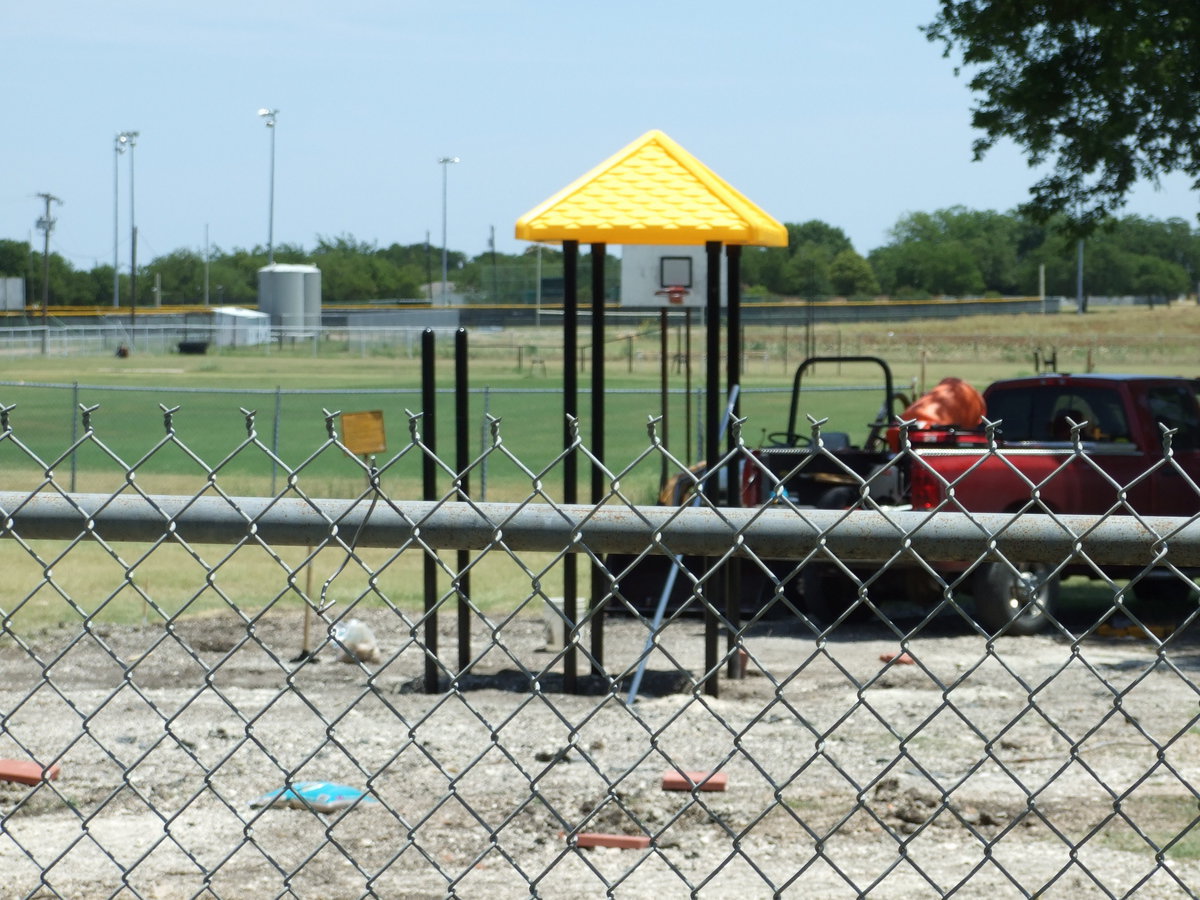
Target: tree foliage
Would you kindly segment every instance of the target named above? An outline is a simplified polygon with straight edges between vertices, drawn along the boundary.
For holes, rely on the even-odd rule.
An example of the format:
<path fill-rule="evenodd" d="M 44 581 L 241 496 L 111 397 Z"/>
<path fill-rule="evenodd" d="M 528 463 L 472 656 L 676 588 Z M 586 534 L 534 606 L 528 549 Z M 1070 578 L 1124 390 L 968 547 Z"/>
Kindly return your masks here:
<path fill-rule="evenodd" d="M 883 290 L 888 293 L 906 297 L 933 295 L 1015 294 L 1023 292 L 1018 273 L 1020 218 L 991 211 L 976 211 L 957 206 L 929 213 L 921 212 L 904 215 L 890 231 L 890 243 L 875 251 L 871 258 Z"/>
<path fill-rule="evenodd" d="M 901 298 L 918 298 L 930 296 L 1036 295 L 1043 272 L 1047 294 L 1074 296 L 1076 273 L 1076 240 L 1067 238 L 1065 225 L 1060 219 L 1041 224 L 1019 213 L 980 212 L 954 207 L 929 213 L 913 213 L 901 218 L 890 232 L 891 242 L 872 252 L 870 261 L 884 294 Z M 1179 219 L 1163 221 L 1130 216 L 1108 221 L 1085 244 L 1085 292 L 1092 295 L 1172 297 L 1191 291 L 1200 272 L 1200 236 Z"/>
<path fill-rule="evenodd" d="M 830 262 L 829 275 L 834 292 L 840 295 L 850 297 L 868 297 L 876 295 L 880 292 L 879 282 L 869 262 L 850 247 L 838 253 Z"/>
<path fill-rule="evenodd" d="M 811 220 L 804 223 L 784 223 L 788 234 L 788 246 L 779 248 L 751 248 L 743 256 L 743 275 L 747 283 L 762 287 L 771 293 L 812 298 L 828 296 L 834 292 L 831 276 L 831 266 L 835 257 L 846 251 L 854 252 L 851 241 L 841 229 L 817 220 Z"/>
<path fill-rule="evenodd" d="M 0 240 L 0 275 L 19 276 L 27 273 L 31 260 L 31 248 L 28 242 L 11 240 Z"/>
<path fill-rule="evenodd" d="M 957 51 L 970 75 L 968 83 L 978 99 L 972 110 L 973 125 L 984 134 L 973 145 L 977 160 L 1001 140 L 1010 139 L 1022 148 L 1032 166 L 1049 166 L 1049 171 L 1033 184 L 1024 212 L 1040 223 L 1059 217 L 1074 234 L 1086 235 L 1121 208 L 1134 182 L 1180 171 L 1192 177 L 1200 189 L 1200 6 L 1179 0 L 1070 0 L 942 0 L 938 16 L 922 30 L 931 41 L 943 43 L 947 57 Z"/>

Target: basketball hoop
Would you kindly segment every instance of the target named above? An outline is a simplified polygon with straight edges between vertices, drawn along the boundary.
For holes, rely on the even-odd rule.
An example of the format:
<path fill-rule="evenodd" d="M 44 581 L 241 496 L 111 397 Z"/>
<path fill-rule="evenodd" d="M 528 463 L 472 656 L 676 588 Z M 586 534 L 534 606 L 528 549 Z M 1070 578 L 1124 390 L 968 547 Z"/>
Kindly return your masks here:
<path fill-rule="evenodd" d="M 684 297 L 690 292 L 685 286 L 673 285 L 664 288 L 655 292 L 657 296 L 666 296 L 669 304 L 674 305 L 683 305 Z"/>

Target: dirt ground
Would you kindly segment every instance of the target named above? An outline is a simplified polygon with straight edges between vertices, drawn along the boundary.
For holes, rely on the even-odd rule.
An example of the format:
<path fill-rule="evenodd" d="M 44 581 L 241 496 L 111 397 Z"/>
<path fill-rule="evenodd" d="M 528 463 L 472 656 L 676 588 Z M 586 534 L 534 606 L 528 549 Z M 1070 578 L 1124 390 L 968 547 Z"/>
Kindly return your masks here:
<path fill-rule="evenodd" d="M 1191 896 L 1200 882 L 1197 842 L 1200 736 L 1196 730 L 1200 646 L 1178 634 L 1159 655 L 1151 642 L 1117 634 L 1078 643 L 1053 635 L 988 641 L 957 620 L 931 622 L 905 645 L 883 625 L 859 625 L 821 641 L 793 621 L 767 623 L 747 633 L 745 678 L 722 678 L 717 699 L 694 688 L 703 667 L 703 625 L 695 619 L 675 623 L 661 636 L 632 707 L 627 684 L 581 677 L 582 693 L 567 694 L 541 617 L 532 614 L 474 632 L 471 673 L 433 695 L 420 691 L 427 658 L 411 630 L 391 612 L 363 614 L 381 645 L 379 662 L 348 665 L 328 646 L 311 663 L 297 663 L 303 623 L 298 615 L 269 612 L 249 624 L 232 614 L 161 627 L 66 629 L 0 645 L 1 756 L 59 762 L 62 776 L 39 786 L 0 785 L 0 868 L 3 897 L 298 898 L 384 897 L 830 897 Z M 368 792 L 358 805 L 332 813 L 251 803 L 289 780 L 338 782 Z M 604 632 L 607 670 L 624 672 L 645 645 L 648 630 L 640 620 L 613 618 Z M 662 776 L 672 769 L 724 773 L 725 791 L 663 791 Z M 578 848 L 581 832 L 649 836 L 648 849 Z M 456 660 L 456 632 L 447 626 L 439 640 L 443 665 Z"/>

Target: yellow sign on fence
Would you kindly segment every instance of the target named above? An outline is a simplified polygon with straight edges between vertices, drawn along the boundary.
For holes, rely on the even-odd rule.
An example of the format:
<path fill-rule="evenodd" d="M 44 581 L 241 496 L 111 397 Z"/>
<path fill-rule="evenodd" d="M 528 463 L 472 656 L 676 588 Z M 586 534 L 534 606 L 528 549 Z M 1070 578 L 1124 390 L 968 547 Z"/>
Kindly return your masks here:
<path fill-rule="evenodd" d="M 385 453 L 386 449 L 385 433 L 382 410 L 343 413 L 341 417 L 344 445 L 356 455 L 362 456 Z"/>

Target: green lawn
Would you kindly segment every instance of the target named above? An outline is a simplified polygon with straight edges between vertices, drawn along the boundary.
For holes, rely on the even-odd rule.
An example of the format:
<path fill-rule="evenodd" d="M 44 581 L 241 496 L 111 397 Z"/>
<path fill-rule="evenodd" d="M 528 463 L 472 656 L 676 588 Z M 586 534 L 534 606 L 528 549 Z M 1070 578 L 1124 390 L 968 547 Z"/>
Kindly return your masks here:
<path fill-rule="evenodd" d="M 411 414 L 422 409 L 418 361 L 383 357 L 356 358 L 333 347 L 318 358 L 277 352 L 259 357 L 242 352 L 205 357 L 171 356 L 126 359 L 21 360 L 19 385 L 9 361 L 0 368 L 0 403 L 16 407 L 9 413 L 14 441 L 0 442 L 0 489 L 22 489 L 45 467 L 53 467 L 58 483 L 82 490 L 112 490 L 132 467 L 147 490 L 181 493 L 216 469 L 221 482 L 246 492 L 265 493 L 285 483 L 288 469 L 298 470 L 306 490 L 321 497 L 355 492 L 363 479 L 358 462 L 327 448 L 326 412 L 383 410 L 389 451 L 376 458 L 389 484 L 407 496 L 420 488 L 420 456 L 411 445 Z M 470 370 L 470 412 L 464 425 L 472 457 L 494 446 L 487 416 L 497 418 L 504 452 L 491 451 L 486 464 L 472 471 L 473 490 L 494 499 L 512 499 L 530 492 L 531 475 L 503 458 L 510 453 L 534 473 L 544 472 L 548 490 L 561 485 L 561 467 L 554 464 L 563 447 L 564 421 L 561 372 L 517 372 L 506 361 L 473 359 Z M 662 412 L 660 372 L 655 364 L 630 372 L 615 359 L 608 364 L 604 402 L 606 464 L 619 472 L 644 455 L 650 446 L 647 423 Z M 877 371 L 847 366 L 843 372 L 817 371 L 806 412 L 844 422 L 842 429 L 863 435 L 884 394 Z M 670 372 L 666 430 L 658 429 L 669 451 L 690 462 L 702 457 L 703 369 L 697 362 L 692 373 L 690 405 L 683 372 Z M 751 370 L 742 399 L 746 441 L 753 445 L 786 426 L 790 377 Z M 439 359 L 436 440 L 438 455 L 449 464 L 455 460 L 455 432 L 452 359 Z M 649 502 L 657 492 L 662 457 L 643 461 L 623 482 L 639 502 Z M 580 372 L 578 404 L 581 438 L 588 447 L 593 443 L 591 374 Z M 92 435 L 85 436 L 79 406 L 91 408 Z M 828 386 L 873 384 L 873 389 L 829 393 Z M 580 462 L 581 498 L 589 491 L 590 468 Z M 174 409 L 170 437 L 164 423 L 163 406 Z M 255 411 L 252 442 L 244 410 Z M 429 439 L 427 423 L 415 420 L 424 439 Z M 439 480 L 448 489 L 448 474 Z"/>
<path fill-rule="evenodd" d="M 316 345 L 218 351 L 207 356 L 165 355 L 0 359 L 0 404 L 17 406 L 10 414 L 14 435 L 29 451 L 0 441 L 0 489 L 20 489 L 51 465 L 60 484 L 82 490 L 111 490 L 132 466 L 148 489 L 182 494 L 217 468 L 221 483 L 237 493 L 269 493 L 286 481 L 286 469 L 298 469 L 307 491 L 320 496 L 352 494 L 363 479 L 360 465 L 336 452 L 318 452 L 326 440 L 325 412 L 381 409 L 385 415 L 389 452 L 378 459 L 390 489 L 408 497 L 420 489 L 420 459 L 410 448 L 408 412 L 420 409 L 420 360 L 408 355 L 408 343 L 369 352 L 333 335 Z M 981 388 L 993 380 L 1032 372 L 1032 347 L 1058 350 L 1060 368 L 1080 371 L 1089 359 L 1097 369 L 1194 374 L 1189 337 L 1200 334 L 1200 312 L 1194 306 L 1152 310 L 1106 310 L 1085 316 L 1008 316 L 821 327 L 812 336 L 817 351 L 878 355 L 890 362 L 896 389 L 910 397 L 949 374 L 964 377 Z M 499 418 L 503 447 L 536 474 L 552 464 L 563 445 L 561 331 L 550 327 L 471 335 L 470 414 L 465 424 L 472 456 L 492 445 L 484 414 Z M 621 471 L 649 447 L 647 420 L 662 413 L 658 334 L 652 321 L 608 332 L 605 390 L 605 460 Z M 745 332 L 741 406 L 745 441 L 753 446 L 786 426 L 791 375 L 801 358 L 802 329 L 754 328 Z M 826 364 L 807 376 L 797 429 L 807 431 L 809 414 L 861 441 L 883 398 L 878 370 L 871 366 Z M 702 457 L 703 330 L 697 327 L 691 341 L 693 362 L 690 376 L 671 364 L 666 427 L 659 432 L 671 453 L 693 462 Z M 493 454 L 471 473 L 473 491 L 492 500 L 527 496 L 532 476 Z M 454 462 L 452 342 L 442 340 L 437 346 L 437 449 L 443 459 Z M 648 502 L 657 491 L 662 465 L 653 457 L 622 480 L 634 499 Z M 580 429 L 585 445 L 593 442 L 587 335 L 580 332 L 584 369 L 578 373 Z M 92 407 L 93 440 L 64 456 L 83 432 L 76 404 Z M 160 406 L 179 407 L 173 418 L 175 438 L 189 450 L 156 447 L 167 438 Z M 256 446 L 248 445 L 245 409 L 255 411 Z M 669 356 L 686 347 L 676 327 L 668 336 Z M 580 463 L 580 497 L 589 496 L 590 470 Z M 551 469 L 543 488 L 561 489 L 561 469 Z M 531 370 L 531 358 L 542 358 L 546 365 Z M 690 380 L 691 404 L 683 395 Z"/>

